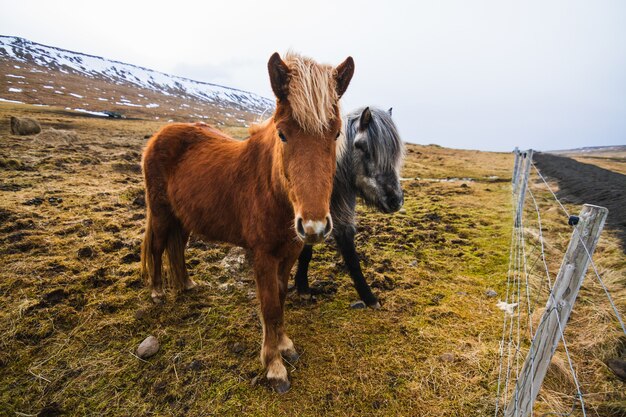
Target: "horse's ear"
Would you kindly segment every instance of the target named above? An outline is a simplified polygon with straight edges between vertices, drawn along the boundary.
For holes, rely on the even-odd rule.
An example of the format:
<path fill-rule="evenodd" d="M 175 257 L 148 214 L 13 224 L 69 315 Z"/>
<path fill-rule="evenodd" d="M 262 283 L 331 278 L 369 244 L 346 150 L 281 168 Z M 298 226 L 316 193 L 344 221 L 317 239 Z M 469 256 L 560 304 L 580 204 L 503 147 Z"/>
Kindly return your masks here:
<path fill-rule="evenodd" d="M 368 106 L 363 111 L 360 117 L 359 125 L 359 129 L 362 131 L 367 129 L 367 128 L 371 122 L 372 119 L 371 112 Z"/>
<path fill-rule="evenodd" d="M 289 73 L 289 69 L 276 51 L 270 58 L 268 62 L 268 70 L 272 89 L 275 95 L 279 100 L 283 100 L 287 98 L 288 94 Z"/>
<path fill-rule="evenodd" d="M 346 91 L 354 73 L 354 62 L 353 58 L 349 56 L 346 60 L 336 67 L 336 73 L 335 77 L 336 83 L 336 90 L 339 97 L 341 97 Z"/>
<path fill-rule="evenodd" d="M 393 108 L 391 106 L 388 111 L 389 116 L 392 116 L 392 112 Z"/>

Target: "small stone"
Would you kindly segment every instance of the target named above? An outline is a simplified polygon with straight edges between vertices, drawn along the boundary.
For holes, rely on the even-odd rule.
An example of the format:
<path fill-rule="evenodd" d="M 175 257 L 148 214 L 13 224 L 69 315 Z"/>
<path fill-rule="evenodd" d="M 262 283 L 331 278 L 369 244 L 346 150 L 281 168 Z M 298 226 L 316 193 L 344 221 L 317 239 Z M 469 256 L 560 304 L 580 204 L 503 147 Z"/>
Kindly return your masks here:
<path fill-rule="evenodd" d="M 401 214 L 406 214 L 406 210 L 405 208 L 402 208 L 397 212 Z"/>
<path fill-rule="evenodd" d="M 160 345 L 156 337 L 151 335 L 146 338 L 139 346 L 137 350 L 137 354 L 140 358 L 145 359 L 150 357 L 156 354 L 160 350 Z"/>
<path fill-rule="evenodd" d="M 443 362 L 453 362 L 455 359 L 455 355 L 452 353 L 447 352 L 439 356 L 439 359 Z"/>
<path fill-rule="evenodd" d="M 232 352 L 236 354 L 240 354 L 245 350 L 245 346 L 241 343 L 240 342 L 236 342 L 232 345 L 231 350 Z"/>
<path fill-rule="evenodd" d="M 409 265 L 409 266 L 413 267 L 417 266 L 418 262 L 417 260 L 414 260 L 410 262 Z"/>
<path fill-rule="evenodd" d="M 37 197 L 26 201 L 22 204 L 27 205 L 38 206 L 40 205 L 45 201 L 41 198 Z"/>
<path fill-rule="evenodd" d="M 257 376 L 253 377 L 250 382 L 251 387 L 252 386 L 256 386 L 258 383 L 260 378 L 257 374 Z"/>
<path fill-rule="evenodd" d="M 86 258 L 90 258 L 94 256 L 94 252 L 92 248 L 88 246 L 86 246 L 81 248 L 80 248 L 77 253 L 78 258 L 82 259 Z"/>
<path fill-rule="evenodd" d="M 490 289 L 486 291 L 485 294 L 487 297 L 492 298 L 497 296 L 497 292 L 495 290 L 491 289 Z"/>
<path fill-rule="evenodd" d="M 187 367 L 187 369 L 192 371 L 197 372 L 201 371 L 204 367 L 204 363 L 200 360 L 193 360 Z"/>
<path fill-rule="evenodd" d="M 355 309 L 364 309 L 366 308 L 366 304 L 361 300 L 351 303 L 350 308 Z"/>

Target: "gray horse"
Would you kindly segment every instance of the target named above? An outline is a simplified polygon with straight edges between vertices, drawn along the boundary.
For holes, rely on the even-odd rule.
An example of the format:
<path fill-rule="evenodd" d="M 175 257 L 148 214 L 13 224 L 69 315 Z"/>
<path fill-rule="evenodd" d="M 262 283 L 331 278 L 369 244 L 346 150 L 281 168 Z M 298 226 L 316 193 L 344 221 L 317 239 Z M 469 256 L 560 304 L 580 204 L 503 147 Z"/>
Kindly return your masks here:
<path fill-rule="evenodd" d="M 403 193 L 399 179 L 399 173 L 404 157 L 405 150 L 395 125 L 391 118 L 392 110 L 386 111 L 368 107 L 353 112 L 344 117 L 343 136 L 338 143 L 337 166 L 331 201 L 331 214 L 334 226 L 333 235 L 361 299 L 372 308 L 380 307 L 379 302 L 372 292 L 362 273 L 354 241 L 356 230 L 356 201 L 359 196 L 367 205 L 386 213 L 397 212 L 403 205 Z M 298 293 L 305 298 L 310 298 L 311 292 L 308 283 L 307 273 L 313 250 L 312 246 L 305 246 L 300 256 L 295 280 Z"/>

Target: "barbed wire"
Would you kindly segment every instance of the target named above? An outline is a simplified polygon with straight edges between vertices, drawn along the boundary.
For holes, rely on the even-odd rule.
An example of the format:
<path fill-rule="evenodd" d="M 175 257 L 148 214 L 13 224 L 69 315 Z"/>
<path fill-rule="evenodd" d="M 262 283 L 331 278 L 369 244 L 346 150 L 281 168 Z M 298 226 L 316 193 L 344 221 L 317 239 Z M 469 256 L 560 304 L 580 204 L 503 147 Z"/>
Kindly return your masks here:
<path fill-rule="evenodd" d="M 512 182 L 513 217 L 515 222 L 512 227 L 505 304 L 517 302 L 517 318 L 504 312 L 502 336 L 499 348 L 498 376 L 495 415 L 497 417 L 501 410 L 504 415 L 507 403 L 512 376 L 519 380 L 519 357 L 521 353 L 521 334 L 520 330 L 522 309 L 521 303 L 522 281 L 523 278 L 528 319 L 528 330 L 530 345 L 528 356 L 531 368 L 526 368 L 531 381 L 531 398 L 535 395 L 533 381 L 535 364 L 536 332 L 533 332 L 532 316 L 545 282 L 547 286 L 549 302 L 537 329 L 541 328 L 544 322 L 555 312 L 560 338 L 576 390 L 571 409 L 568 413 L 551 412 L 543 415 L 553 415 L 568 416 L 573 414 L 579 402 L 582 414 L 586 417 L 585 401 L 564 334 L 564 327 L 561 321 L 554 293 L 554 288 L 546 258 L 546 252 L 541 215 L 537 201 L 528 184 L 528 179 L 532 166 L 569 219 L 569 214 L 532 161 L 524 167 L 520 158 L 516 176 Z M 525 203 L 525 191 L 529 193 L 537 216 L 538 242 L 528 253 L 526 247 L 524 211 Z M 535 303 L 531 305 L 531 292 L 530 277 L 540 258 L 545 270 L 545 280 L 541 280 Z M 517 383 L 511 396 L 513 415 L 518 416 L 519 392 L 520 388 Z M 527 260 L 537 247 L 540 252 L 534 260 L 529 269 Z M 505 342 L 507 338 L 507 323 L 509 328 L 508 334 L 506 370 L 504 368 Z M 591 255 L 577 232 L 577 234 L 591 260 Z M 513 327 L 516 319 L 517 331 L 514 337 Z M 501 393 L 503 397 L 503 409 L 500 406 Z M 520 178 L 525 178 L 523 184 L 518 184 Z M 614 307 L 623 329 L 623 323 Z M 529 411 L 533 416 L 533 407 Z M 524 158 L 531 156 L 524 153 Z M 561 268 L 566 267 L 562 261 Z M 608 296 L 608 290 L 604 289 Z M 597 270 L 593 264 L 597 275 Z"/>

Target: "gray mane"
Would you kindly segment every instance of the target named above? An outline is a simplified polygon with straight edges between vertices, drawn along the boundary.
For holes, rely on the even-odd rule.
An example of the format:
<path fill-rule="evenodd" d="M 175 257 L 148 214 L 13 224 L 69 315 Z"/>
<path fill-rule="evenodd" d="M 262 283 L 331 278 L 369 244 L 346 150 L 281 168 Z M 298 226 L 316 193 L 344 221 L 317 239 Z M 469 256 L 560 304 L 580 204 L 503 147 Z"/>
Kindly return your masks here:
<path fill-rule="evenodd" d="M 396 127 L 387 111 L 376 108 L 370 107 L 372 118 L 366 132 L 359 132 L 359 125 L 360 117 L 365 107 L 353 111 L 344 116 L 343 123 L 344 142 L 342 146 L 342 151 L 338 153 L 337 166 L 331 201 L 331 211 L 335 227 L 339 230 L 343 228 L 350 228 L 355 229 L 355 219 L 356 201 L 358 193 L 356 182 L 356 175 L 354 170 L 355 156 L 354 142 L 358 135 L 360 140 L 366 140 L 368 152 L 374 159 L 377 166 L 383 167 L 387 170 L 394 170 L 399 173 L 404 155 L 404 146 Z"/>

